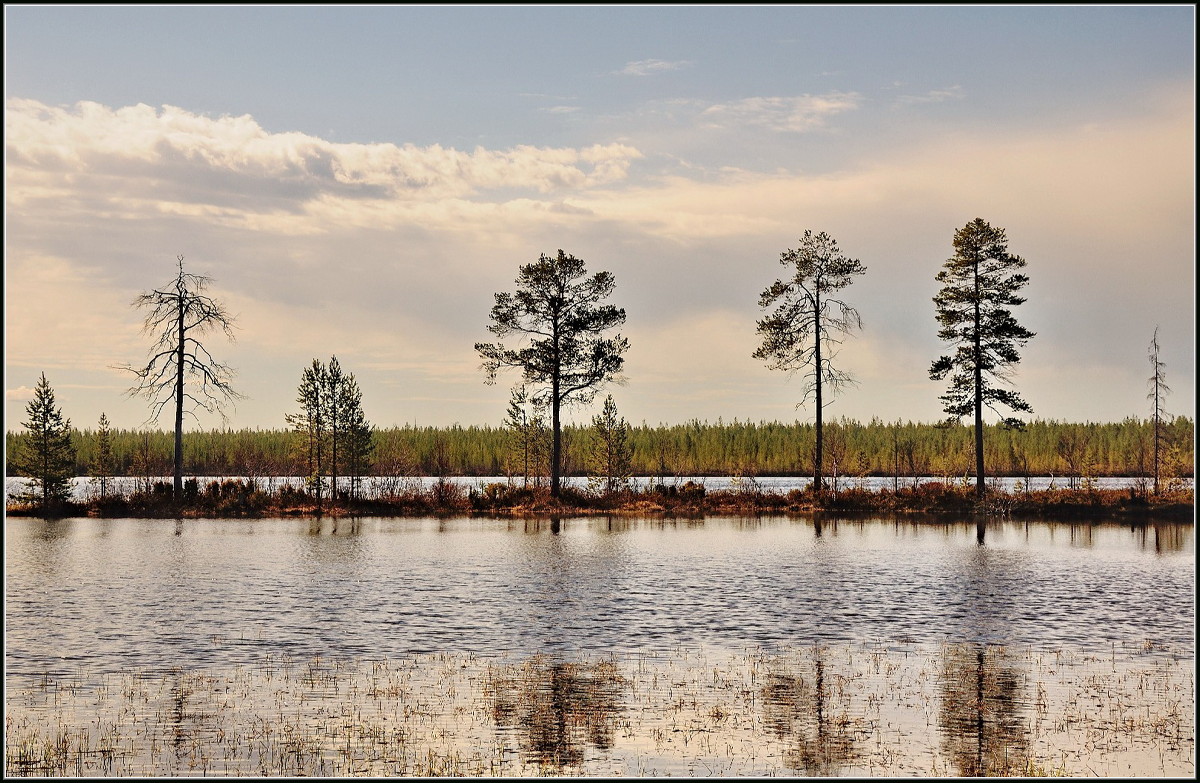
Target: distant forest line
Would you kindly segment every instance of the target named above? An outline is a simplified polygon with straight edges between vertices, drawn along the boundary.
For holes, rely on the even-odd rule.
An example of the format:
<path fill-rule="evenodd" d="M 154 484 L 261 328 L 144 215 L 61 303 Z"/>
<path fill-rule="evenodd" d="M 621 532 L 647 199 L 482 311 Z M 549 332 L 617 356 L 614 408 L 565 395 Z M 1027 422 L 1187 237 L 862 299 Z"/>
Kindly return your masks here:
<path fill-rule="evenodd" d="M 734 475 L 753 476 L 811 475 L 816 431 L 813 424 L 734 422 L 629 426 L 633 475 L 657 477 Z M 985 446 L 989 476 L 1144 476 L 1153 473 L 1154 422 L 1130 418 L 1118 423 L 1029 422 L 1023 431 L 987 424 Z M 974 458 L 972 426 L 843 420 L 825 423 L 826 475 L 861 476 L 971 476 Z M 518 453 L 512 430 L 497 426 L 406 427 L 375 429 L 369 475 L 522 476 L 524 456 Z M 289 429 L 188 431 L 183 434 L 186 474 L 196 476 L 290 476 L 306 474 L 302 437 Z M 113 429 L 111 433 L 115 476 L 163 476 L 172 473 L 173 432 Z M 1178 417 L 1163 425 L 1160 436 L 1165 442 L 1163 476 L 1194 477 L 1194 419 Z M 592 445 L 591 427 L 569 424 L 563 428 L 564 475 L 587 475 Z M 96 461 L 98 437 L 94 429 L 75 430 L 72 438 L 77 451 L 76 475 L 87 476 Z M 6 453 L 11 460 L 24 433 L 7 432 Z M 6 475 L 16 475 L 11 464 L 6 464 Z"/>

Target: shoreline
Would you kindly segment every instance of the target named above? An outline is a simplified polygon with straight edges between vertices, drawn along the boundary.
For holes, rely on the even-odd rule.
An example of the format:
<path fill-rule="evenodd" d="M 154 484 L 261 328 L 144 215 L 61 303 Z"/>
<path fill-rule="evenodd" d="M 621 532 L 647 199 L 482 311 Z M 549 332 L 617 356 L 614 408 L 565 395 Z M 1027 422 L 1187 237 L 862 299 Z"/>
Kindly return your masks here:
<path fill-rule="evenodd" d="M 159 483 L 153 491 L 64 503 L 47 511 L 36 504 L 6 503 L 6 517 L 180 518 L 297 518 L 470 516 L 500 518 L 553 518 L 567 516 L 705 517 L 710 516 L 799 516 L 827 514 L 887 514 L 902 517 L 959 517 L 1093 522 L 1110 521 L 1137 523 L 1158 520 L 1178 522 L 1195 519 L 1194 489 L 1173 490 L 1154 495 L 1133 490 L 1065 489 L 1006 492 L 991 489 L 980 503 L 970 487 L 932 482 L 898 489 L 822 491 L 706 490 L 703 485 L 662 486 L 604 496 L 564 487 L 559 498 L 552 498 L 548 489 L 493 484 L 477 489 L 448 484 L 406 491 L 386 498 L 319 500 L 305 492 L 287 489 L 268 495 L 247 481 L 230 479 L 187 493 L 179 506 L 172 501 L 169 484 Z"/>

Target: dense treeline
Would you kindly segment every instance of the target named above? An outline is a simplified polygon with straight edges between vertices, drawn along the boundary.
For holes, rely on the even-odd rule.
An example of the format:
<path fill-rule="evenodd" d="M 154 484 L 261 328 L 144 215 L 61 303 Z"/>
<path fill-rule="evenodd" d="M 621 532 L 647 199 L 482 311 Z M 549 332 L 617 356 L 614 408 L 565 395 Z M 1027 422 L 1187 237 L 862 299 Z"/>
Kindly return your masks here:
<path fill-rule="evenodd" d="M 816 429 L 810 424 L 734 422 L 693 422 L 671 426 L 630 426 L 628 433 L 633 475 L 662 477 L 718 475 L 811 475 Z M 1130 418 L 1118 423 L 1072 423 L 1033 420 L 1021 431 L 988 426 L 986 455 L 990 475 L 1123 476 L 1149 475 L 1153 468 L 1153 423 Z M 912 423 L 858 422 L 844 419 L 826 423 L 824 446 L 827 476 L 964 476 L 973 474 L 973 428 Z M 375 430 L 372 475 L 499 476 L 521 473 L 513 458 L 512 431 L 503 427 L 480 426 L 440 428 L 409 426 Z M 305 475 L 298 434 L 287 430 L 214 430 L 184 433 L 185 474 L 199 476 Z M 110 430 L 114 476 L 163 476 L 172 473 L 173 432 Z M 1192 477 L 1194 468 L 1194 420 L 1180 416 L 1163 428 L 1168 442 L 1164 475 Z M 593 442 L 589 426 L 571 425 L 563 428 L 564 475 L 585 475 Z M 74 430 L 77 475 L 91 475 L 98 456 L 99 438 L 95 429 Z M 16 475 L 12 460 L 25 433 L 6 433 L 7 475 Z"/>

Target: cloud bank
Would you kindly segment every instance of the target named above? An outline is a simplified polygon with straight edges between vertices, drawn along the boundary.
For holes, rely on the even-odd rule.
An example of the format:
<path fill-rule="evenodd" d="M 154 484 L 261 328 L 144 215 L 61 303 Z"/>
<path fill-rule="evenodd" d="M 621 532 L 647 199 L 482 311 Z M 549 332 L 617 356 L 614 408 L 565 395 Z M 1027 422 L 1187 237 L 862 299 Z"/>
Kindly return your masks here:
<path fill-rule="evenodd" d="M 158 109 L 145 105 L 114 109 L 85 101 L 69 108 L 51 107 L 32 100 L 10 99 L 6 105 L 5 135 L 10 206 L 20 207 L 33 199 L 67 195 L 79 187 L 76 177 L 88 177 L 117 185 L 130 179 L 138 184 L 117 193 L 132 198 L 173 197 L 177 200 L 219 207 L 242 204 L 245 196 L 297 208 L 325 197 L 364 200 L 408 201 L 471 196 L 504 188 L 546 193 L 567 189 L 585 189 L 625 179 L 630 162 L 640 157 L 640 152 L 624 144 L 596 145 L 581 149 L 557 149 L 522 146 L 507 150 L 476 149 L 466 152 L 439 146 L 335 143 L 299 133 L 269 133 L 249 116 L 209 118 L 169 106 Z M 165 181 L 162 193 L 146 192 L 146 180 Z M 199 182 L 201 187 L 171 189 L 183 182 Z"/>
<path fill-rule="evenodd" d="M 375 422 L 480 423 L 502 416 L 506 390 L 483 385 L 472 344 L 487 338 L 486 319 L 495 292 L 510 289 L 518 267 L 560 247 L 617 276 L 616 303 L 629 309 L 629 385 L 618 391 L 623 414 L 634 420 L 683 421 L 692 418 L 794 418 L 794 387 L 752 360 L 757 294 L 781 272 L 777 256 L 807 228 L 828 231 L 870 271 L 849 293 L 868 324 L 862 336 L 848 342 L 842 360 L 863 382 L 838 402 L 838 415 L 933 420 L 940 416 L 926 364 L 939 352 L 929 299 L 953 231 L 977 216 L 1008 229 L 1013 250 L 1030 260 L 1030 299 L 1020 316 L 1036 331 L 1016 379 L 1040 416 L 1115 418 L 1140 412 L 1145 389 L 1123 381 L 1096 388 L 1073 404 L 1062 395 L 1074 371 L 1082 378 L 1136 376 L 1155 324 L 1182 349 L 1172 383 L 1193 409 L 1194 99 L 1177 91 L 1129 120 L 1014 132 L 971 129 L 940 133 L 899 148 L 869 147 L 851 166 L 817 176 L 783 168 L 759 171 L 678 160 L 622 140 L 571 147 L 454 148 L 393 143 L 345 144 L 294 132 L 270 132 L 249 116 L 211 118 L 174 107 L 51 106 L 20 98 L 6 102 L 6 358 L 10 391 L 32 386 L 44 368 L 78 422 L 94 421 L 102 409 L 121 426 L 133 426 L 145 412 L 118 397 L 127 380 L 108 369 L 144 353 L 132 297 L 166 278 L 178 252 L 218 279 L 213 291 L 239 314 L 239 342 L 216 352 L 241 370 L 238 387 L 252 399 L 239 405 L 233 426 L 280 426 L 304 363 L 336 354 L 359 378 Z M 698 139 L 709 125 L 748 125 L 785 133 L 809 132 L 868 105 L 865 96 L 849 92 L 724 102 L 693 115 Z M 55 301 L 68 318 L 46 321 L 46 301 Z"/>

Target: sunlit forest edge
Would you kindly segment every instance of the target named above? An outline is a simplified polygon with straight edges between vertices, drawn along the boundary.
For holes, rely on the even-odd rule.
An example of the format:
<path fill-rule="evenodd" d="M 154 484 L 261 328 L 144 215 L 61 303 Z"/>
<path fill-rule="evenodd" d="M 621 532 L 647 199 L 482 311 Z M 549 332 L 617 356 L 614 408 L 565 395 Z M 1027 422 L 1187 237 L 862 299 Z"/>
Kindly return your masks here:
<path fill-rule="evenodd" d="M 757 477 L 811 475 L 815 428 L 805 423 L 717 421 L 669 425 L 632 425 L 629 430 L 632 475 L 662 478 L 720 476 Z M 1152 475 L 1154 422 L 1130 417 L 1117 423 L 1074 423 L 1034 420 L 1018 431 L 996 425 L 986 426 L 985 453 L 989 476 L 1087 478 Z M 825 423 L 826 474 L 846 476 L 966 477 L 973 474 L 972 426 L 843 420 Z M 513 433 L 503 426 L 406 427 L 375 428 L 368 476 L 523 476 L 527 471 L 512 443 Z M 287 429 L 216 429 L 183 433 L 186 474 L 199 477 L 297 476 L 306 474 L 301 436 Z M 174 434 L 165 431 L 112 429 L 113 476 L 161 476 L 170 474 Z M 1161 426 L 1160 473 L 1165 477 L 1194 478 L 1194 419 L 1177 417 Z M 588 426 L 564 426 L 563 475 L 588 476 L 593 434 Z M 76 476 L 87 476 L 96 462 L 98 438 L 94 429 L 75 430 L 72 439 L 76 452 Z M 6 432 L 6 475 L 16 475 L 11 461 L 26 434 Z M 530 473 L 537 474 L 537 453 Z"/>

